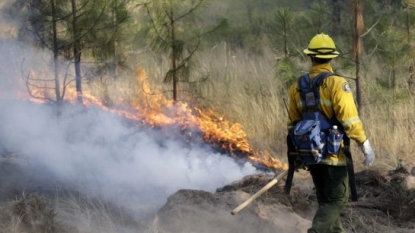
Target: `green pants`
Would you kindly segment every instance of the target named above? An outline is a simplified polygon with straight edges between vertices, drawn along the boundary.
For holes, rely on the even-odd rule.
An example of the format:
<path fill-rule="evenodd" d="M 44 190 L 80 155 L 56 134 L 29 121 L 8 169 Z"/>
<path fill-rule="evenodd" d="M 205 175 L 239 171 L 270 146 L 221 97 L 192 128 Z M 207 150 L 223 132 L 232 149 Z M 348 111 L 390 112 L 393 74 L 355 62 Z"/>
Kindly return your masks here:
<path fill-rule="evenodd" d="M 345 231 L 341 223 L 340 214 L 342 209 L 347 202 L 349 197 L 349 191 L 347 167 L 345 166 L 333 166 L 316 164 L 318 165 L 310 165 L 309 168 L 313 181 L 316 190 L 316 194 L 319 206 L 317 211 L 313 219 L 312 226 L 308 231 L 314 233 L 344 233 Z"/>

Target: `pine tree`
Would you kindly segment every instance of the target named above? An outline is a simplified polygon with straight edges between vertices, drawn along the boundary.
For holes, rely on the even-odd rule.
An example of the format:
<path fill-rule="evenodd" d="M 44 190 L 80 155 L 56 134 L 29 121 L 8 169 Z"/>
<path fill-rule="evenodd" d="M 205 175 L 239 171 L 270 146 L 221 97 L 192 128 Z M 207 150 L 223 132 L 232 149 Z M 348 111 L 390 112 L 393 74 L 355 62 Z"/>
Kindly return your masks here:
<path fill-rule="evenodd" d="M 127 17 L 125 6 L 127 0 L 73 0 L 69 1 L 63 0 L 16 0 L 10 9 L 19 14 L 21 22 L 20 32 L 19 34 L 21 39 L 32 42 L 39 47 L 53 52 L 54 73 L 55 77 L 54 80 L 41 80 L 45 83 L 43 88 L 50 88 L 48 83 L 53 81 L 56 96 L 54 101 L 60 103 L 64 97 L 66 88 L 72 80 L 68 80 L 68 72 L 66 71 L 63 78 L 59 77 L 61 68 L 59 64 L 65 61 L 73 64 L 75 76 L 75 84 L 78 100 L 82 104 L 82 57 L 84 54 L 91 55 L 96 55 L 96 57 L 102 59 L 100 55 L 105 54 L 106 60 L 111 60 L 112 64 L 116 64 L 115 46 L 119 37 L 118 30 Z M 28 77 L 28 83 L 37 82 L 32 78 Z M 115 65 L 113 65 L 112 71 L 115 77 Z M 98 53 L 95 51 L 105 51 Z"/>
<path fill-rule="evenodd" d="M 201 41 L 201 37 L 217 29 L 221 25 L 219 24 L 210 29 L 202 28 L 198 28 L 196 23 L 196 12 L 204 6 L 204 0 L 152 0 L 154 1 L 143 5 L 149 17 L 151 24 L 149 31 L 150 41 L 151 47 L 156 51 L 162 53 L 168 53 L 170 58 L 170 68 L 165 75 L 164 82 L 172 85 L 173 101 L 178 101 L 179 83 L 189 83 L 193 59 L 193 56 L 199 48 Z"/>

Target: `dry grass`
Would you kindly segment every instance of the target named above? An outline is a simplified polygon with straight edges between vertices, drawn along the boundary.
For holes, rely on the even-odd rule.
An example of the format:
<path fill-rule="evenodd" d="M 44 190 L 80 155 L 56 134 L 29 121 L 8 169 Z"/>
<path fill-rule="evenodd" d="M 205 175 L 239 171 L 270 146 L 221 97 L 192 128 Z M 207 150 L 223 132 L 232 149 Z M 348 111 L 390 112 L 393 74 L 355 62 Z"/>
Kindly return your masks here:
<path fill-rule="evenodd" d="M 16 201 L 6 203 L 4 206 L 1 206 L 0 217 L 0 233 L 20 233 L 43 232 L 45 233 L 66 232 L 62 224 L 55 222 L 55 218 L 56 214 L 53 209 L 50 208 L 46 199 L 31 193 L 28 197 L 24 196 Z"/>
<path fill-rule="evenodd" d="M 389 170 L 397 167 L 401 163 L 408 165 L 414 166 L 413 162 L 412 164 L 414 151 L 413 142 L 413 135 L 415 132 L 414 126 L 415 120 L 415 112 L 411 106 L 414 106 L 414 98 L 410 96 L 407 100 L 390 104 L 369 106 L 364 112 L 365 113 L 363 118 L 372 143 L 377 153 L 378 158 L 377 162 L 378 166 L 386 168 Z"/>
<path fill-rule="evenodd" d="M 23 196 L 13 201 L 3 203 L 0 207 L 0 233 L 117 233 L 124 232 L 122 233 L 136 232 L 140 231 L 143 227 L 139 226 L 131 216 L 119 209 L 115 210 L 110 204 L 101 202 L 83 197 L 66 196 L 61 198 L 47 198 L 33 193 L 28 196 Z"/>
<path fill-rule="evenodd" d="M 159 219 L 157 215 L 145 231 L 145 233 L 158 233 L 160 232 L 159 227 L 160 229 Z"/>
<path fill-rule="evenodd" d="M 205 64 L 212 72 L 210 79 L 207 84 L 200 88 L 201 95 L 223 114 L 231 120 L 240 123 L 245 130 L 254 148 L 271 150 L 277 155 L 283 155 L 281 145 L 279 141 L 284 138 L 286 121 L 286 111 L 282 98 L 286 98 L 282 81 L 274 76 L 274 72 L 275 58 L 271 51 L 263 55 L 247 54 L 242 51 L 230 52 L 222 47 L 214 49 L 210 54 L 201 56 L 202 64 Z"/>
<path fill-rule="evenodd" d="M 199 62 L 194 75 L 196 77 L 209 74 L 209 79 L 196 85 L 197 95 L 193 95 L 206 105 L 215 109 L 229 120 L 240 123 L 247 134 L 251 144 L 254 149 L 268 150 L 275 156 L 285 160 L 285 141 L 287 113 L 283 99 L 287 99 L 286 89 L 280 77 L 276 77 L 274 64 L 276 57 L 270 49 L 264 49 L 265 53 L 261 55 L 255 54 L 248 54 L 243 51 L 230 51 L 224 43 L 210 50 L 200 53 L 197 58 Z M 414 126 L 415 120 L 414 97 L 409 94 L 404 77 L 399 79 L 401 83 L 395 91 L 383 89 L 376 84 L 376 80 L 379 76 L 379 70 L 377 64 L 370 65 L 363 75 L 363 105 L 360 113 L 366 132 L 377 155 L 375 169 L 389 170 L 397 167 L 400 162 L 408 166 L 412 166 L 414 148 L 411 140 L 415 130 Z M 165 59 L 155 67 L 155 60 L 143 53 L 136 58 L 141 61 L 139 65 L 146 71 L 152 84 L 159 87 L 163 76 L 168 66 Z M 357 169 L 362 169 L 361 163 L 363 156 L 354 143 L 353 153 L 357 164 Z M 303 71 L 308 65 L 308 61 L 304 61 L 299 64 Z M 338 73 L 353 74 L 353 70 L 342 70 Z M 163 87 L 167 90 L 171 87 L 167 85 Z M 333 66 L 336 70 L 338 64 L 334 63 Z M 147 63 L 143 57 L 150 58 Z M 352 87 L 355 82 L 351 81 Z"/>
<path fill-rule="evenodd" d="M 203 77 L 209 76 L 207 80 L 194 83 L 188 86 L 180 83 L 179 99 L 185 100 L 197 107 L 206 106 L 215 110 L 227 120 L 241 124 L 247 135 L 252 148 L 256 150 L 266 150 L 276 157 L 285 160 L 285 142 L 287 111 L 284 102 L 287 97 L 287 90 L 281 76 L 275 75 L 275 64 L 277 57 L 270 49 L 264 49 L 264 54 L 250 54 L 242 50 L 232 51 L 223 43 L 211 49 L 200 52 L 196 58 L 198 62 L 193 70 L 191 80 L 196 81 Z M 406 85 L 405 77 L 398 77 L 399 85 L 395 91 L 380 88 L 376 83 L 376 79 L 380 77 L 378 64 L 369 64 L 363 75 L 363 104 L 360 114 L 371 143 L 377 153 L 376 168 L 389 170 L 395 168 L 400 163 L 409 166 L 415 166 L 411 163 L 415 149 L 412 145 L 411 139 L 415 131 L 414 124 L 415 119 L 414 96 L 409 95 Z M 130 67 L 118 80 L 104 79 L 97 79 L 84 83 L 84 90 L 88 90 L 106 104 L 117 103 L 130 104 L 134 99 L 141 98 L 140 102 L 145 102 L 147 98 L 155 96 L 164 96 L 171 99 L 171 84 L 163 84 L 164 75 L 169 68 L 168 59 L 148 51 L 144 50 L 132 54 L 126 65 Z M 146 82 L 151 84 L 151 91 L 144 96 L 137 95 L 135 88 L 141 84 L 136 78 L 135 72 L 138 68 L 147 74 Z M 357 169 L 361 169 L 360 162 L 364 157 L 354 144 L 353 152 L 357 165 Z M 308 61 L 299 61 L 300 70 L 305 71 L 309 65 Z M 353 70 L 343 68 L 339 73 L 348 75 L 353 74 Z M 44 69 L 38 72 L 44 77 L 48 77 Z M 335 70 L 341 65 L 333 63 Z"/>
<path fill-rule="evenodd" d="M 226 119 L 232 122 L 240 123 L 247 134 L 254 149 L 269 149 L 274 153 L 278 155 L 283 155 L 283 144 L 280 143 L 285 133 L 286 115 L 286 110 L 283 101 L 286 97 L 284 93 L 285 89 L 281 88 L 282 82 L 274 76 L 274 65 L 275 59 L 274 54 L 269 50 L 265 55 L 250 55 L 240 51 L 230 52 L 225 44 L 221 44 L 216 47 L 199 54 L 197 58 L 198 62 L 193 75 L 193 79 L 196 80 L 201 77 L 208 75 L 208 79 L 193 86 L 193 95 L 189 95 L 183 91 L 180 95 L 180 98 L 194 103 L 196 98 L 198 105 L 202 104 L 214 109 Z M 155 66 L 154 59 L 146 53 L 137 54 L 136 60 L 141 61 L 138 66 L 146 71 L 150 81 L 153 87 L 159 87 L 163 80 L 163 74 L 167 69 L 167 60 L 163 60 Z M 170 85 L 163 85 L 162 90 L 171 90 Z M 163 93 L 159 88 L 155 93 Z M 184 90 L 188 87 L 183 87 Z"/>

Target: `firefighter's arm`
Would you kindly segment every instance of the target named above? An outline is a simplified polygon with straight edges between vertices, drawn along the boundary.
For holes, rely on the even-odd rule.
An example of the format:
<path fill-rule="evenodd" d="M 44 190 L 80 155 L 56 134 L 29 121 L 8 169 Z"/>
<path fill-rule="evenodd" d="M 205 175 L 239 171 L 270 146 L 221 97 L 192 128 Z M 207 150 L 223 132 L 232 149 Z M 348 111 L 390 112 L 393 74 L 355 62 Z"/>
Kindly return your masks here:
<path fill-rule="evenodd" d="M 366 158 L 363 163 L 366 166 L 371 165 L 375 157 L 374 152 L 364 131 L 363 124 L 360 119 L 358 113 L 350 87 L 347 81 L 343 78 L 339 77 L 334 79 L 334 86 L 332 90 L 332 99 L 333 109 L 338 121 L 343 125 L 346 135 L 350 138 L 357 142 Z"/>
<path fill-rule="evenodd" d="M 298 87 L 298 83 L 296 82 L 291 86 L 289 90 L 288 109 L 288 120 L 287 125 L 288 131 L 293 127 L 295 126 L 295 123 L 301 120 L 301 110 L 297 106 L 301 104 L 301 100 L 298 97 L 298 93 L 297 89 Z"/>

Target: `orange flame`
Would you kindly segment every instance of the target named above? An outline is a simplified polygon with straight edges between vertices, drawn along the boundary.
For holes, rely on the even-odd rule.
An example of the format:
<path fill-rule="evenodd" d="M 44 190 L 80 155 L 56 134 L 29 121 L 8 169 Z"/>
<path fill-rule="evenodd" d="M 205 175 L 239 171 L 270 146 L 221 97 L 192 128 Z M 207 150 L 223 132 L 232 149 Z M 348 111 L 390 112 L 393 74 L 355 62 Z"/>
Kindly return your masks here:
<path fill-rule="evenodd" d="M 155 127 L 163 127 L 171 125 L 179 125 L 183 131 L 189 129 L 189 134 L 191 134 L 191 129 L 199 129 L 202 133 L 203 141 L 227 151 L 234 157 L 244 157 L 255 164 L 258 164 L 271 169 L 288 169 L 287 164 L 275 159 L 266 151 L 254 151 L 250 146 L 248 142 L 247 136 L 240 124 L 227 121 L 216 112 L 210 109 L 201 109 L 194 107 L 189 107 L 187 103 L 181 102 L 174 103 L 172 100 L 168 100 L 164 95 L 153 95 L 146 73 L 139 68 L 136 73 L 136 82 L 134 86 L 134 97 L 131 102 L 128 110 L 123 110 L 107 107 L 99 99 L 92 95 L 87 90 L 83 90 L 82 96 L 84 105 L 93 105 L 107 111 L 113 112 L 121 116 L 139 123 Z M 74 89 L 68 88 L 65 94 L 65 100 L 74 103 L 77 101 L 77 94 Z M 33 95 L 45 97 L 48 93 L 37 90 L 31 94 Z M 40 102 L 38 99 L 31 98 L 32 101 Z"/>
<path fill-rule="evenodd" d="M 190 127 L 199 128 L 203 134 L 204 141 L 222 148 L 228 151 L 233 155 L 238 154 L 243 154 L 251 161 L 269 168 L 275 168 L 288 169 L 287 164 L 275 159 L 266 152 L 259 152 L 252 150 L 248 142 L 247 136 L 240 124 L 227 121 L 216 112 L 210 109 L 190 108 L 187 103 L 179 102 L 175 104 L 176 108 L 176 115 L 172 117 L 164 115 L 162 109 L 166 107 L 173 108 L 173 102 L 167 99 L 162 95 L 156 95 L 151 98 L 148 95 L 152 90 L 148 82 L 148 78 L 144 70 L 138 69 L 136 75 L 137 82 L 141 85 L 135 87 L 135 93 L 142 93 L 147 95 L 142 97 L 147 98 L 148 103 L 151 108 L 147 108 L 146 120 L 152 125 L 162 126 L 168 124 L 177 124 L 181 125 L 183 129 Z M 142 109 L 142 104 L 137 103 L 137 97 L 131 105 Z"/>

